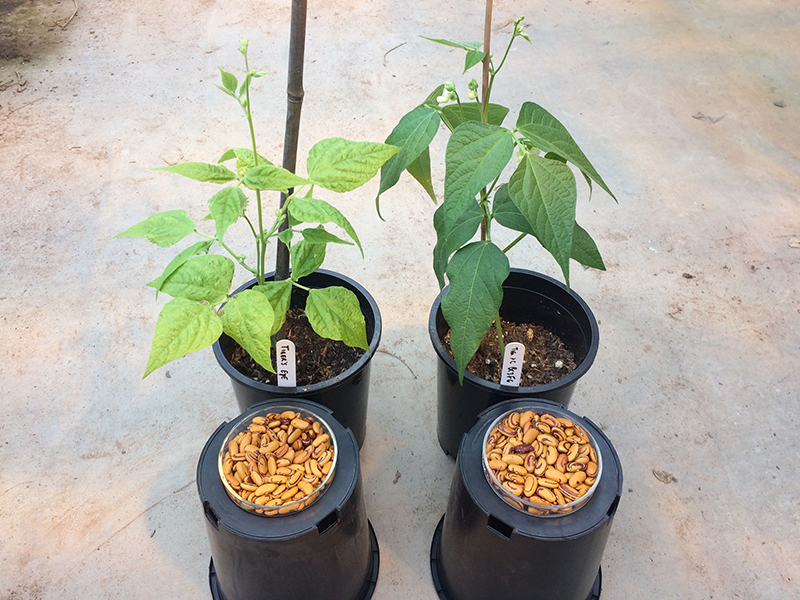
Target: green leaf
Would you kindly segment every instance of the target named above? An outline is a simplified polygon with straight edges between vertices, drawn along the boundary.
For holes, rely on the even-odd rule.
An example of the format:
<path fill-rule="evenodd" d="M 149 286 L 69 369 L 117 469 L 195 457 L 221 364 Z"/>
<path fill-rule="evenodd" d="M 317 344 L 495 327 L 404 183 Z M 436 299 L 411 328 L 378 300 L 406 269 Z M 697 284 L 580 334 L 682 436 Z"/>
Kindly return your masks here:
<path fill-rule="evenodd" d="M 306 304 L 305 311 L 310 324 L 316 333 L 323 337 L 342 341 L 349 346 L 368 350 L 365 320 L 356 295 L 351 291 L 342 287 L 333 287 L 310 290 Z"/>
<path fill-rule="evenodd" d="M 290 246 L 294 233 L 293 229 L 286 229 L 286 230 L 279 232 L 277 236 L 280 241 L 283 242 L 286 246 Z"/>
<path fill-rule="evenodd" d="M 292 282 L 288 280 L 272 281 L 266 282 L 262 285 L 257 285 L 250 289 L 265 295 L 273 308 L 274 318 L 272 329 L 270 336 L 275 335 L 283 325 L 286 317 L 286 313 L 290 307 L 292 287 Z"/>
<path fill-rule="evenodd" d="M 115 238 L 126 237 L 144 237 L 161 247 L 168 247 L 178 242 L 196 229 L 192 220 L 184 210 L 170 210 L 152 215 L 145 220 L 116 235 Z"/>
<path fill-rule="evenodd" d="M 223 331 L 222 322 L 213 307 L 206 303 L 193 301 L 183 298 L 177 298 L 172 300 L 163 307 L 158 318 L 147 366 L 143 378 L 156 369 L 187 354 L 212 345 L 219 337 Z"/>
<path fill-rule="evenodd" d="M 436 87 L 420 105 L 420 107 L 425 106 L 433 108 L 438 110 L 439 104 L 436 99 L 442 95 L 444 90 L 444 84 L 440 84 L 440 85 Z"/>
<path fill-rule="evenodd" d="M 442 39 L 429 38 L 425 36 L 419 36 L 424 39 L 444 45 L 451 47 L 467 50 L 475 50 L 483 46 L 483 42 L 479 41 L 462 41 Z"/>
<path fill-rule="evenodd" d="M 187 162 L 166 167 L 154 168 L 153 171 L 165 171 L 175 173 L 191 179 L 203 182 L 211 182 L 219 184 L 229 182 L 237 179 L 236 174 L 226 167 L 219 164 L 212 164 L 197 162 Z"/>
<path fill-rule="evenodd" d="M 460 381 L 463 382 L 464 369 L 474 355 L 496 316 L 503 299 L 502 285 L 509 273 L 509 263 L 504 253 L 491 242 L 484 241 L 471 243 L 460 250 L 454 255 L 447 268 L 447 275 L 450 282 L 449 290 L 442 296 L 441 305 L 443 315 L 451 328 L 450 344 L 456 363 Z"/>
<path fill-rule="evenodd" d="M 483 60 L 485 56 L 485 52 L 475 49 L 471 49 L 467 51 L 465 59 L 465 65 L 463 73 L 466 73 L 467 70 L 478 64 Z"/>
<path fill-rule="evenodd" d="M 273 328 L 274 316 L 273 308 L 265 294 L 250 290 L 245 290 L 231 297 L 219 311 L 225 333 L 239 343 L 257 363 L 269 371 L 274 372 L 271 359 L 271 333 Z"/>
<path fill-rule="evenodd" d="M 222 83 L 225 89 L 232 93 L 235 93 L 238 83 L 237 78 L 232 74 L 223 70 L 220 66 L 218 68 L 221 74 Z"/>
<path fill-rule="evenodd" d="M 514 203 L 509 194 L 507 185 L 503 185 L 496 193 L 493 208 L 493 216 L 499 224 L 510 229 L 531 235 L 538 240 L 536 233 L 533 228 Z M 595 243 L 586 231 L 581 228 L 576 221 L 573 232 L 573 238 L 570 258 L 588 267 L 605 270 L 604 264 Z"/>
<path fill-rule="evenodd" d="M 482 117 L 480 107 L 475 103 L 463 103 L 459 106 L 458 104 L 452 104 L 442 107 L 442 111 L 443 115 L 454 129 L 462 123 L 469 121 L 475 121 L 482 122 Z M 489 124 L 500 126 L 508 113 L 509 109 L 501 105 L 489 103 L 487 110 Z"/>
<path fill-rule="evenodd" d="M 259 164 L 259 166 L 253 168 L 248 171 L 244 177 L 243 182 L 248 188 L 255 190 L 265 190 L 280 191 L 286 193 L 290 188 L 311 183 L 306 179 L 298 176 L 283 168 L 270 164 Z"/>
<path fill-rule="evenodd" d="M 238 179 L 242 180 L 249 170 L 255 166 L 254 155 L 252 149 L 242 148 L 234 148 L 227 151 L 217 162 L 222 163 L 235 157 L 237 160 L 236 164 Z M 273 163 L 259 154 L 257 154 L 259 166 L 263 164 L 273 165 Z"/>
<path fill-rule="evenodd" d="M 225 300 L 230 289 L 232 279 L 234 272 L 234 263 L 226 257 L 214 254 L 193 257 L 189 259 L 166 278 L 161 287 L 161 291 L 174 297 L 179 297 L 197 301 L 204 301 L 213 304 L 217 304 Z"/>
<path fill-rule="evenodd" d="M 433 187 L 431 174 L 430 157 L 430 151 L 427 147 L 407 168 L 408 173 L 417 180 L 435 204 L 438 202 Z"/>
<path fill-rule="evenodd" d="M 517 130 L 537 147 L 546 153 L 553 152 L 557 154 L 573 164 L 585 174 L 603 188 L 616 202 L 616 198 L 591 164 L 567 130 L 557 119 L 542 107 L 532 102 L 525 102 L 521 107 L 517 122 Z"/>
<path fill-rule="evenodd" d="M 376 207 L 378 207 L 380 195 L 396 184 L 402 172 L 410 166 L 428 147 L 438 131 L 441 120 L 437 111 L 425 106 L 415 108 L 404 116 L 386 139 L 386 143 L 398 146 L 402 149 L 387 161 L 381 168 L 380 187 L 376 200 Z"/>
<path fill-rule="evenodd" d="M 332 223 L 343 229 L 355 242 L 361 251 L 363 258 L 363 250 L 361 246 L 360 241 L 353 227 L 340 211 L 325 201 L 308 198 L 295 198 L 289 203 L 288 211 L 295 224 L 300 223 Z"/>
<path fill-rule="evenodd" d="M 572 248 L 577 193 L 574 175 L 567 165 L 559 161 L 544 158 L 534 154 L 526 154 L 509 180 L 508 190 L 512 200 L 531 227 L 536 236 L 542 244 L 553 256 L 561 268 L 569 287 L 569 260 Z"/>
<path fill-rule="evenodd" d="M 454 130 L 447 145 L 445 187 L 443 207 L 444 215 L 444 224 L 447 229 L 452 229 L 462 214 L 476 202 L 476 196 L 482 188 L 498 177 L 512 156 L 514 148 L 514 140 L 512 132 L 497 126 L 470 121 L 461 125 Z"/>
<path fill-rule="evenodd" d="M 194 244 L 177 255 L 167 266 L 158 278 L 148 283 L 147 286 L 155 288 L 157 297 L 165 280 L 179 267 L 183 265 L 189 258 L 199 254 L 206 253 L 210 248 L 214 240 L 206 240 Z"/>
<path fill-rule="evenodd" d="M 366 142 L 355 142 L 339 138 L 328 138 L 317 143 L 310 150 L 307 162 L 308 177 L 316 184 L 336 192 L 346 192 L 354 190 L 370 180 L 387 160 L 401 150 L 399 148 L 385 144 Z"/>
<path fill-rule="evenodd" d="M 312 273 L 318 269 L 323 263 L 325 259 L 327 244 L 321 243 L 313 243 L 304 239 L 292 246 L 290 250 L 292 271 L 291 272 L 291 278 L 294 282 Z"/>
<path fill-rule="evenodd" d="M 223 189 L 212 197 L 209 201 L 210 216 L 214 219 L 215 223 L 217 240 L 221 243 L 228 228 L 238 220 L 244 213 L 247 203 L 247 198 L 243 191 L 238 187 L 228 187 Z"/>
<path fill-rule="evenodd" d="M 325 230 L 321 225 L 316 228 L 307 228 L 300 231 L 304 235 L 304 240 L 312 244 L 320 244 L 335 243 L 349 245 L 353 245 L 353 243 L 343 239 Z"/>
<path fill-rule="evenodd" d="M 434 226 L 437 233 L 437 242 L 433 252 L 433 267 L 441 290 L 445 284 L 444 276 L 446 271 L 450 256 L 470 240 L 475 234 L 478 229 L 483 218 L 483 212 L 477 203 L 471 203 L 467 210 L 461 215 L 455 225 L 451 228 L 446 228 L 444 224 L 444 215 L 443 208 L 439 207 L 434 214 Z"/>

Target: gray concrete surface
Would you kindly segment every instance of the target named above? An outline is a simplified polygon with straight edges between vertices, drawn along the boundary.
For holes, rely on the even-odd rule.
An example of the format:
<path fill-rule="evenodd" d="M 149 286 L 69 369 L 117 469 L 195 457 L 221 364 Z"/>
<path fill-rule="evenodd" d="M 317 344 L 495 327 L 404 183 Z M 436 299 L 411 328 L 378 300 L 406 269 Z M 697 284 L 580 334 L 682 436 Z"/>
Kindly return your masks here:
<path fill-rule="evenodd" d="M 512 106 L 533 98 L 563 120 L 620 200 L 618 206 L 600 192 L 579 205 L 579 221 L 595 236 L 607 262 L 607 273 L 573 271 L 573 286 L 593 308 L 601 327 L 601 347 L 595 366 L 579 385 L 571 408 L 601 424 L 621 455 L 626 487 L 605 554 L 603 599 L 800 599 L 798 447 L 800 203 L 800 7 L 790 0 L 581 0 L 550 2 L 495 2 L 495 35 L 508 34 L 511 19 L 524 12 L 533 44 L 518 46 L 499 81 L 495 99 Z M 250 37 L 252 63 L 267 70 L 254 100 L 262 153 L 278 161 L 281 154 L 289 3 L 243 1 L 0 0 L 0 119 L 2 372 L 0 426 L 0 599 L 207 598 L 208 547 L 194 481 L 198 452 L 218 424 L 237 415 L 231 387 L 208 350 L 187 357 L 141 380 L 159 303 L 145 286 L 173 255 L 139 240 L 112 240 L 115 234 L 157 210 L 185 207 L 201 219 L 207 191 L 149 168 L 183 160 L 210 160 L 246 139 L 243 120 L 229 99 L 213 88 L 217 65 L 239 70 L 238 38 Z M 381 349 L 374 359 L 367 442 L 361 454 L 368 510 L 381 544 L 381 569 L 375 600 L 435 598 L 428 567 L 429 540 L 444 509 L 454 463 L 442 454 L 435 439 L 435 359 L 426 334 L 427 313 L 438 289 L 430 267 L 433 204 L 406 178 L 383 202 L 385 224 L 373 212 L 376 181 L 339 202 L 362 237 L 367 259 L 348 249 L 330 252 L 330 267 L 352 275 L 375 294 L 386 324 Z M 458 76 L 462 55 L 417 38 L 418 34 L 464 39 L 480 37 L 483 7 L 481 2 L 332 2 L 310 2 L 301 156 L 315 141 L 332 135 L 382 141 L 400 116 L 439 83 Z M 511 263 L 557 275 L 554 263 L 531 244 L 513 250 Z M 678 478 L 668 485 L 655 478 L 654 468 Z"/>

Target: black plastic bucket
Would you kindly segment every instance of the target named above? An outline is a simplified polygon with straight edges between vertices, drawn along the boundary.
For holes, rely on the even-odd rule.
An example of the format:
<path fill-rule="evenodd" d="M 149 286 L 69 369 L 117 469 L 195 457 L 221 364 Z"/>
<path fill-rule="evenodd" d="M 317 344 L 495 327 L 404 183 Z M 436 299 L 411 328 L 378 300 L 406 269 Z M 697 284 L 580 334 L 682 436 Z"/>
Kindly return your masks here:
<path fill-rule="evenodd" d="M 573 353 L 578 368 L 564 378 L 547 385 L 511 387 L 490 382 L 465 371 L 462 386 L 459 381 L 455 362 L 441 342 L 449 328 L 441 312 L 441 294 L 434 303 L 429 317 L 429 336 L 439 358 L 437 378 L 438 416 L 438 439 L 441 447 L 449 456 L 456 457 L 462 436 L 476 423 L 479 414 L 489 407 L 508 399 L 527 397 L 546 398 L 568 407 L 576 382 L 588 371 L 595 359 L 599 346 L 599 334 L 596 319 L 588 306 L 578 295 L 556 280 L 536 272 L 513 268 L 503 285 L 503 300 L 500 310 L 502 319 L 518 323 L 527 322 L 542 326 L 559 337 Z"/>
<path fill-rule="evenodd" d="M 365 320 L 369 349 L 355 364 L 339 375 L 323 382 L 305 386 L 281 387 L 255 381 L 247 377 L 234 368 L 228 359 L 234 346 L 234 341 L 224 333 L 213 346 L 214 354 L 220 365 L 230 378 L 240 411 L 244 411 L 255 404 L 277 397 L 291 397 L 311 400 L 329 408 L 340 423 L 352 430 L 360 448 L 366 435 L 368 398 L 371 360 L 379 344 L 382 328 L 381 316 L 376 303 L 367 290 L 354 281 L 342 275 L 327 270 L 318 270 L 298 281 L 304 286 L 314 288 L 340 286 L 350 290 L 357 296 Z M 306 291 L 296 287 L 292 291 L 291 306 L 305 305 Z M 238 293 L 256 285 L 255 278 L 233 292 Z M 269 273 L 265 279 L 271 280 L 275 273 Z"/>
<path fill-rule="evenodd" d="M 377 539 L 368 521 L 363 496 L 358 445 L 352 432 L 341 425 L 327 409 L 315 403 L 295 398 L 284 398 L 262 403 L 251 408 L 233 422 L 221 424 L 205 445 L 198 464 L 197 485 L 205 516 L 206 528 L 212 555 L 209 576 L 212 598 L 222 600 L 284 600 L 306 598 L 328 598 L 332 600 L 368 600 L 374 592 L 379 568 L 379 552 Z M 272 405 L 289 406 L 323 415 L 339 444 L 335 476 L 316 502 L 301 511 L 282 516 L 266 517 L 243 510 L 229 498 L 220 479 L 218 463 L 219 450 L 227 434 L 239 420 Z"/>
<path fill-rule="evenodd" d="M 592 600 L 600 597 L 601 587 L 600 564 L 622 491 L 622 469 L 616 452 L 607 437 L 591 421 L 568 412 L 568 417 L 592 435 L 603 460 L 603 470 L 596 490 L 583 506 L 568 514 L 552 517 L 530 515 L 511 506 L 499 497 L 486 479 L 482 466 L 484 436 L 493 421 L 504 412 L 524 406 L 538 412 L 547 412 L 560 407 L 557 403 L 538 399 L 505 401 L 484 412 L 477 423 L 463 439 L 445 514 L 434 536 L 431 549 L 431 572 L 438 595 L 442 600 L 483 600 L 494 597 L 523 598 L 527 600 Z"/>

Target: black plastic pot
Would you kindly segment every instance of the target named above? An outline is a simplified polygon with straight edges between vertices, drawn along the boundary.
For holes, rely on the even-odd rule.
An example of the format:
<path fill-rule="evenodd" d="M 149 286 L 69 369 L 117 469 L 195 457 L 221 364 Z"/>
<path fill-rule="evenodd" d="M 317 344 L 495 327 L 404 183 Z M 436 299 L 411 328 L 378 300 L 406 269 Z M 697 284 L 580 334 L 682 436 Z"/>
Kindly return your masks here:
<path fill-rule="evenodd" d="M 512 398 L 533 397 L 549 399 L 568 407 L 576 382 L 588 371 L 594 360 L 599 346 L 599 334 L 596 319 L 586 303 L 574 292 L 568 291 L 565 285 L 547 276 L 531 271 L 513 268 L 503 286 L 504 295 L 500 311 L 502 319 L 518 323 L 526 322 L 542 326 L 559 337 L 573 353 L 577 368 L 564 378 L 546 385 L 511 387 L 490 382 L 465 371 L 462 387 L 459 381 L 455 362 L 441 342 L 449 329 L 440 309 L 441 295 L 434 301 L 429 320 L 429 335 L 439 359 L 437 378 L 438 418 L 438 439 L 443 450 L 452 457 L 456 456 L 462 436 L 476 423 L 479 413 L 499 402 Z"/>
<path fill-rule="evenodd" d="M 292 387 L 280 387 L 255 381 L 247 377 L 234 368 L 229 359 L 235 342 L 224 333 L 213 346 L 214 354 L 220 365 L 230 378 L 240 410 L 244 411 L 252 405 L 277 397 L 292 397 L 309 399 L 330 409 L 340 423 L 352 430 L 360 448 L 363 444 L 366 433 L 370 370 L 370 363 L 380 341 L 382 326 L 380 312 L 372 296 L 356 282 L 342 275 L 327 270 L 318 270 L 298 281 L 304 286 L 314 288 L 340 286 L 350 290 L 357 296 L 365 319 L 369 349 L 353 366 L 334 378 L 312 385 Z M 295 287 L 292 291 L 291 304 L 304 306 L 307 292 Z M 256 285 L 255 278 L 233 292 L 238 293 Z M 275 273 L 269 273 L 265 279 L 271 280 Z"/>
<path fill-rule="evenodd" d="M 431 571 L 438 596 L 444 600 L 483 600 L 496 597 L 532 600 L 592 600 L 599 598 L 601 590 L 600 564 L 622 491 L 622 469 L 617 454 L 607 437 L 589 420 L 567 412 L 570 418 L 593 436 L 603 460 L 603 470 L 596 490 L 585 505 L 571 513 L 554 517 L 535 516 L 514 508 L 499 497 L 486 479 L 482 465 L 484 436 L 494 419 L 509 410 L 523 406 L 546 412 L 560 405 L 546 400 L 527 399 L 503 402 L 484 412 L 476 425 L 462 440 L 446 512 L 434 535 L 431 550 Z"/>
<path fill-rule="evenodd" d="M 206 528 L 211 548 L 209 579 L 213 599 L 218 600 L 275 600 L 309 598 L 329 598 L 333 600 L 367 600 L 373 595 L 380 565 L 378 543 L 367 517 L 363 496 L 358 445 L 352 432 L 344 427 L 323 407 L 315 403 L 286 397 L 253 406 L 235 421 L 221 424 L 205 445 L 198 464 L 197 485 L 205 516 Z M 228 497 L 219 476 L 218 454 L 226 435 L 240 419 L 271 405 L 288 405 L 323 415 L 338 442 L 338 456 L 336 472 L 326 490 L 315 503 L 301 511 L 282 516 L 266 517 L 243 510 Z"/>

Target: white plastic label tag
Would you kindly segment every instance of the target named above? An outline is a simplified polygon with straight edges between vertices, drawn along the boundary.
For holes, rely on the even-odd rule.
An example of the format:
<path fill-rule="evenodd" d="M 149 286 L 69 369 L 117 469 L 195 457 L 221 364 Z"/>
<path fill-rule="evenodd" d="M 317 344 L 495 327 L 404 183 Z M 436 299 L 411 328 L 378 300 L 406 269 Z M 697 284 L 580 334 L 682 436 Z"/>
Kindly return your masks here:
<path fill-rule="evenodd" d="M 277 378 L 279 387 L 296 387 L 296 368 L 295 345 L 291 340 L 285 339 L 276 343 L 277 365 Z"/>
<path fill-rule="evenodd" d="M 517 342 L 513 342 L 505 345 L 505 350 L 501 378 L 501 385 L 519 387 L 522 368 L 524 358 L 525 348 L 523 344 Z"/>

